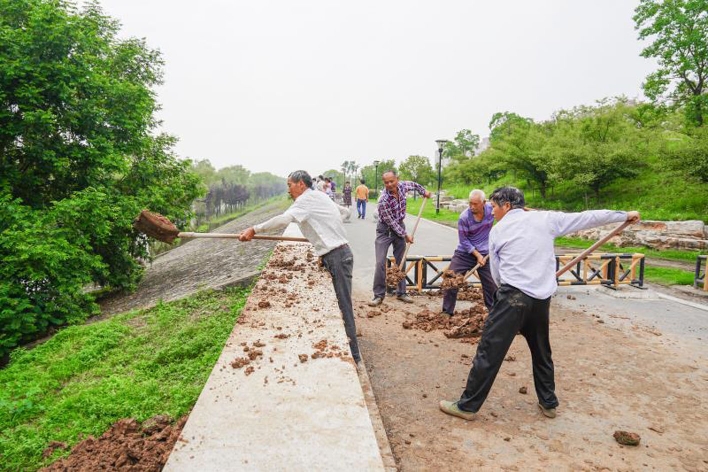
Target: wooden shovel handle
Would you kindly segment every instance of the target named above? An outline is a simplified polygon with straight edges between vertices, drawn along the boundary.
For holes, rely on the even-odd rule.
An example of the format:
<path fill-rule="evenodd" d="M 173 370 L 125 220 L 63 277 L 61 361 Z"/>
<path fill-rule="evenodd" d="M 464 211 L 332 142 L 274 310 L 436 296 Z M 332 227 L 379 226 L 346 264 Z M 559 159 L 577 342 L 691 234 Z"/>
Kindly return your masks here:
<path fill-rule="evenodd" d="M 480 266 L 480 263 L 478 263 L 466 273 L 463 280 L 467 280 L 469 276 L 473 274 Z M 487 255 L 482 259 L 486 262 L 488 260 L 489 256 L 490 255 Z"/>
<path fill-rule="evenodd" d="M 564 273 L 573 267 L 576 263 L 584 258 L 593 251 L 613 237 L 622 231 L 633 222 L 626 221 L 607 235 L 599 240 L 587 249 L 580 253 L 563 267 L 556 272 L 556 278 L 560 277 Z"/>
<path fill-rule="evenodd" d="M 238 239 L 241 234 L 227 233 L 209 233 L 187 232 L 180 232 L 176 237 L 185 238 L 215 238 Z M 296 237 L 278 236 L 254 235 L 252 239 L 266 240 L 285 241 L 307 242 L 308 240 L 305 238 Z"/>
<path fill-rule="evenodd" d="M 413 230 L 410 237 L 414 237 L 416 231 L 420 221 L 425 204 L 428 199 L 427 197 L 423 197 L 423 199 Z M 400 270 L 404 270 L 403 269 L 408 251 L 412 243 L 407 243 L 405 251 L 399 265 Z"/>

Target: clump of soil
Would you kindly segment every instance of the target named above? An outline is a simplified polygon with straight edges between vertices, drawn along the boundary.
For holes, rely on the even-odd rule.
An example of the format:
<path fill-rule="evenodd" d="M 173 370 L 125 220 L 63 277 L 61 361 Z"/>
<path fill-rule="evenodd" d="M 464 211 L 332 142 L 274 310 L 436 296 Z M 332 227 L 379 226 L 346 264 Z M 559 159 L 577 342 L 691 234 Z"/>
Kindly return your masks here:
<path fill-rule="evenodd" d="M 618 443 L 623 445 L 634 446 L 638 446 L 640 442 L 640 436 L 636 433 L 618 430 L 614 432 L 613 436 Z"/>
<path fill-rule="evenodd" d="M 335 357 L 345 359 L 348 357 L 348 351 L 346 352 L 342 351 L 339 346 L 333 344 L 329 344 L 326 339 L 323 339 L 313 345 L 315 352 L 309 356 L 313 359 L 324 358 L 331 358 Z"/>
<path fill-rule="evenodd" d="M 229 364 L 235 369 L 239 369 L 249 364 L 250 364 L 250 359 L 246 357 L 240 357 L 235 359 Z"/>
<path fill-rule="evenodd" d="M 464 342 L 476 343 L 481 336 L 486 316 L 486 310 L 478 304 L 467 310 L 457 311 L 453 317 L 442 313 L 438 313 L 425 309 L 415 315 L 415 319 L 411 321 L 406 321 L 402 324 L 404 329 L 419 329 L 428 332 L 434 330 L 443 330 L 446 337 L 460 339 Z"/>
<path fill-rule="evenodd" d="M 406 275 L 400 268 L 398 265 L 392 265 L 387 268 L 386 273 L 386 282 L 387 286 L 396 287 L 401 281 L 405 279 Z"/>
<path fill-rule="evenodd" d="M 465 287 L 467 283 L 465 279 L 465 273 L 456 273 L 451 270 L 445 270 L 442 274 L 441 290 L 455 289 L 459 289 Z"/>
<path fill-rule="evenodd" d="M 267 308 L 271 306 L 270 302 L 267 300 L 260 300 L 258 303 L 258 307 L 261 308 Z"/>
<path fill-rule="evenodd" d="M 49 472 L 111 470 L 152 471 L 161 471 L 165 464 L 187 420 L 186 416 L 174 424 L 169 417 L 160 415 L 147 420 L 141 425 L 134 419 L 123 419 L 117 422 L 99 438 L 90 437 L 75 446 L 68 457 L 59 460 L 40 470 Z"/>

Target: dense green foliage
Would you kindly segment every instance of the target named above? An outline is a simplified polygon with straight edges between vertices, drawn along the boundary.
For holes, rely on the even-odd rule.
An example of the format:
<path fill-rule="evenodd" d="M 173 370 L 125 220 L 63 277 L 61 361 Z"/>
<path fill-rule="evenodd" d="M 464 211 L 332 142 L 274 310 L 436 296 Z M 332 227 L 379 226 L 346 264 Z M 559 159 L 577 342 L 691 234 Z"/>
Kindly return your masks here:
<path fill-rule="evenodd" d="M 708 2 L 704 0 L 641 0 L 635 11 L 634 21 L 639 33 L 639 38 L 651 41 L 649 45 L 643 49 L 642 56 L 657 59 L 658 69 L 649 75 L 643 86 L 646 95 L 655 103 L 666 103 L 670 106 L 682 108 L 689 125 L 704 126 L 708 107 L 708 48 Z"/>
<path fill-rule="evenodd" d="M 17 344 L 43 333 L 50 327 L 83 319 L 97 309 L 91 297 L 83 291 L 90 282 L 117 288 L 132 288 L 142 272 L 136 258 L 147 257 L 145 241 L 132 230 L 132 219 L 146 206 L 179 222 L 187 221 L 191 201 L 202 191 L 197 177 L 189 171 L 189 163 L 178 160 L 170 151 L 175 141 L 171 136 L 153 134 L 157 124 L 153 115 L 158 108 L 152 88 L 160 83 L 162 62 L 158 51 L 150 50 L 140 39 L 117 40 L 118 24 L 104 15 L 94 2 L 79 11 L 72 3 L 43 0 L 0 0 L 0 260 L 0 358 Z"/>
<path fill-rule="evenodd" d="M 673 111 L 644 103 L 636 104 L 620 98 L 600 101 L 594 106 L 582 106 L 560 111 L 547 121 L 538 123 L 512 113 L 495 114 L 491 123 L 490 147 L 477 156 L 451 162 L 444 168 L 444 189 L 457 198 L 466 198 L 470 188 L 479 187 L 488 192 L 501 185 L 514 185 L 525 191 L 528 205 L 537 208 L 576 211 L 593 208 L 634 209 L 641 211 L 645 219 L 674 220 L 695 219 L 708 220 L 708 128 L 686 126 L 680 116 L 681 110 Z"/>
<path fill-rule="evenodd" d="M 41 454 L 51 441 L 60 441 L 72 446 L 87 435 L 100 436 L 112 424 L 121 418 L 134 418 L 141 422 L 160 413 L 176 419 L 188 413 L 196 401 L 248 296 L 249 289 L 236 288 L 217 292 L 208 291 L 174 302 L 162 304 L 147 310 L 129 312 L 100 322 L 63 329 L 50 340 L 31 350 L 15 349 L 10 365 L 0 371 L 0 470 L 36 470 L 69 451 L 59 451 L 46 460 Z"/>
<path fill-rule="evenodd" d="M 436 174 L 431 165 L 430 161 L 427 157 L 416 155 L 411 155 L 399 165 L 399 175 L 401 179 L 414 181 L 426 187 L 430 186 L 436 179 L 437 174 Z"/>

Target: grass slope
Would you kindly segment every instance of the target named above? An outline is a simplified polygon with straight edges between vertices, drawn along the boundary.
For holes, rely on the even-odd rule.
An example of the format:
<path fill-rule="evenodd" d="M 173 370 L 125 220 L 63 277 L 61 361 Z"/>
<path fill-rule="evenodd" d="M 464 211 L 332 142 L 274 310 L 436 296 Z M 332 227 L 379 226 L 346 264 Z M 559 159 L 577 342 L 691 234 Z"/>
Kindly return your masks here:
<path fill-rule="evenodd" d="M 34 470 L 55 460 L 69 451 L 58 451 L 48 458 L 43 460 L 42 453 L 51 441 L 60 441 L 72 446 L 88 435 L 99 436 L 119 419 L 131 417 L 143 421 L 157 414 L 168 415 L 176 419 L 188 413 L 196 401 L 248 296 L 250 289 L 233 288 L 222 291 L 206 291 L 178 301 L 158 305 L 150 309 L 130 312 L 96 323 L 66 328 L 45 343 L 31 350 L 15 349 L 10 364 L 0 372 L 0 471 Z"/>

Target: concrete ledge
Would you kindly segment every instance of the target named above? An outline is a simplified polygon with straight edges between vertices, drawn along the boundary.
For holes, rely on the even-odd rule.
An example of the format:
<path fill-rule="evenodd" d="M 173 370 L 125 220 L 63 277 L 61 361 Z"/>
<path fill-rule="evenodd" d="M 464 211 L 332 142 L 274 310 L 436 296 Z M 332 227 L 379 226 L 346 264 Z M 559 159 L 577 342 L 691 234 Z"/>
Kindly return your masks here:
<path fill-rule="evenodd" d="M 164 469 L 168 471 L 281 470 L 384 470 L 384 465 L 355 366 L 350 355 L 341 317 L 328 273 L 319 268 L 308 243 L 280 243 L 256 285 L 221 355 L 202 392 Z M 253 359 L 241 367 L 234 367 L 236 359 L 244 363 L 250 354 Z"/>

